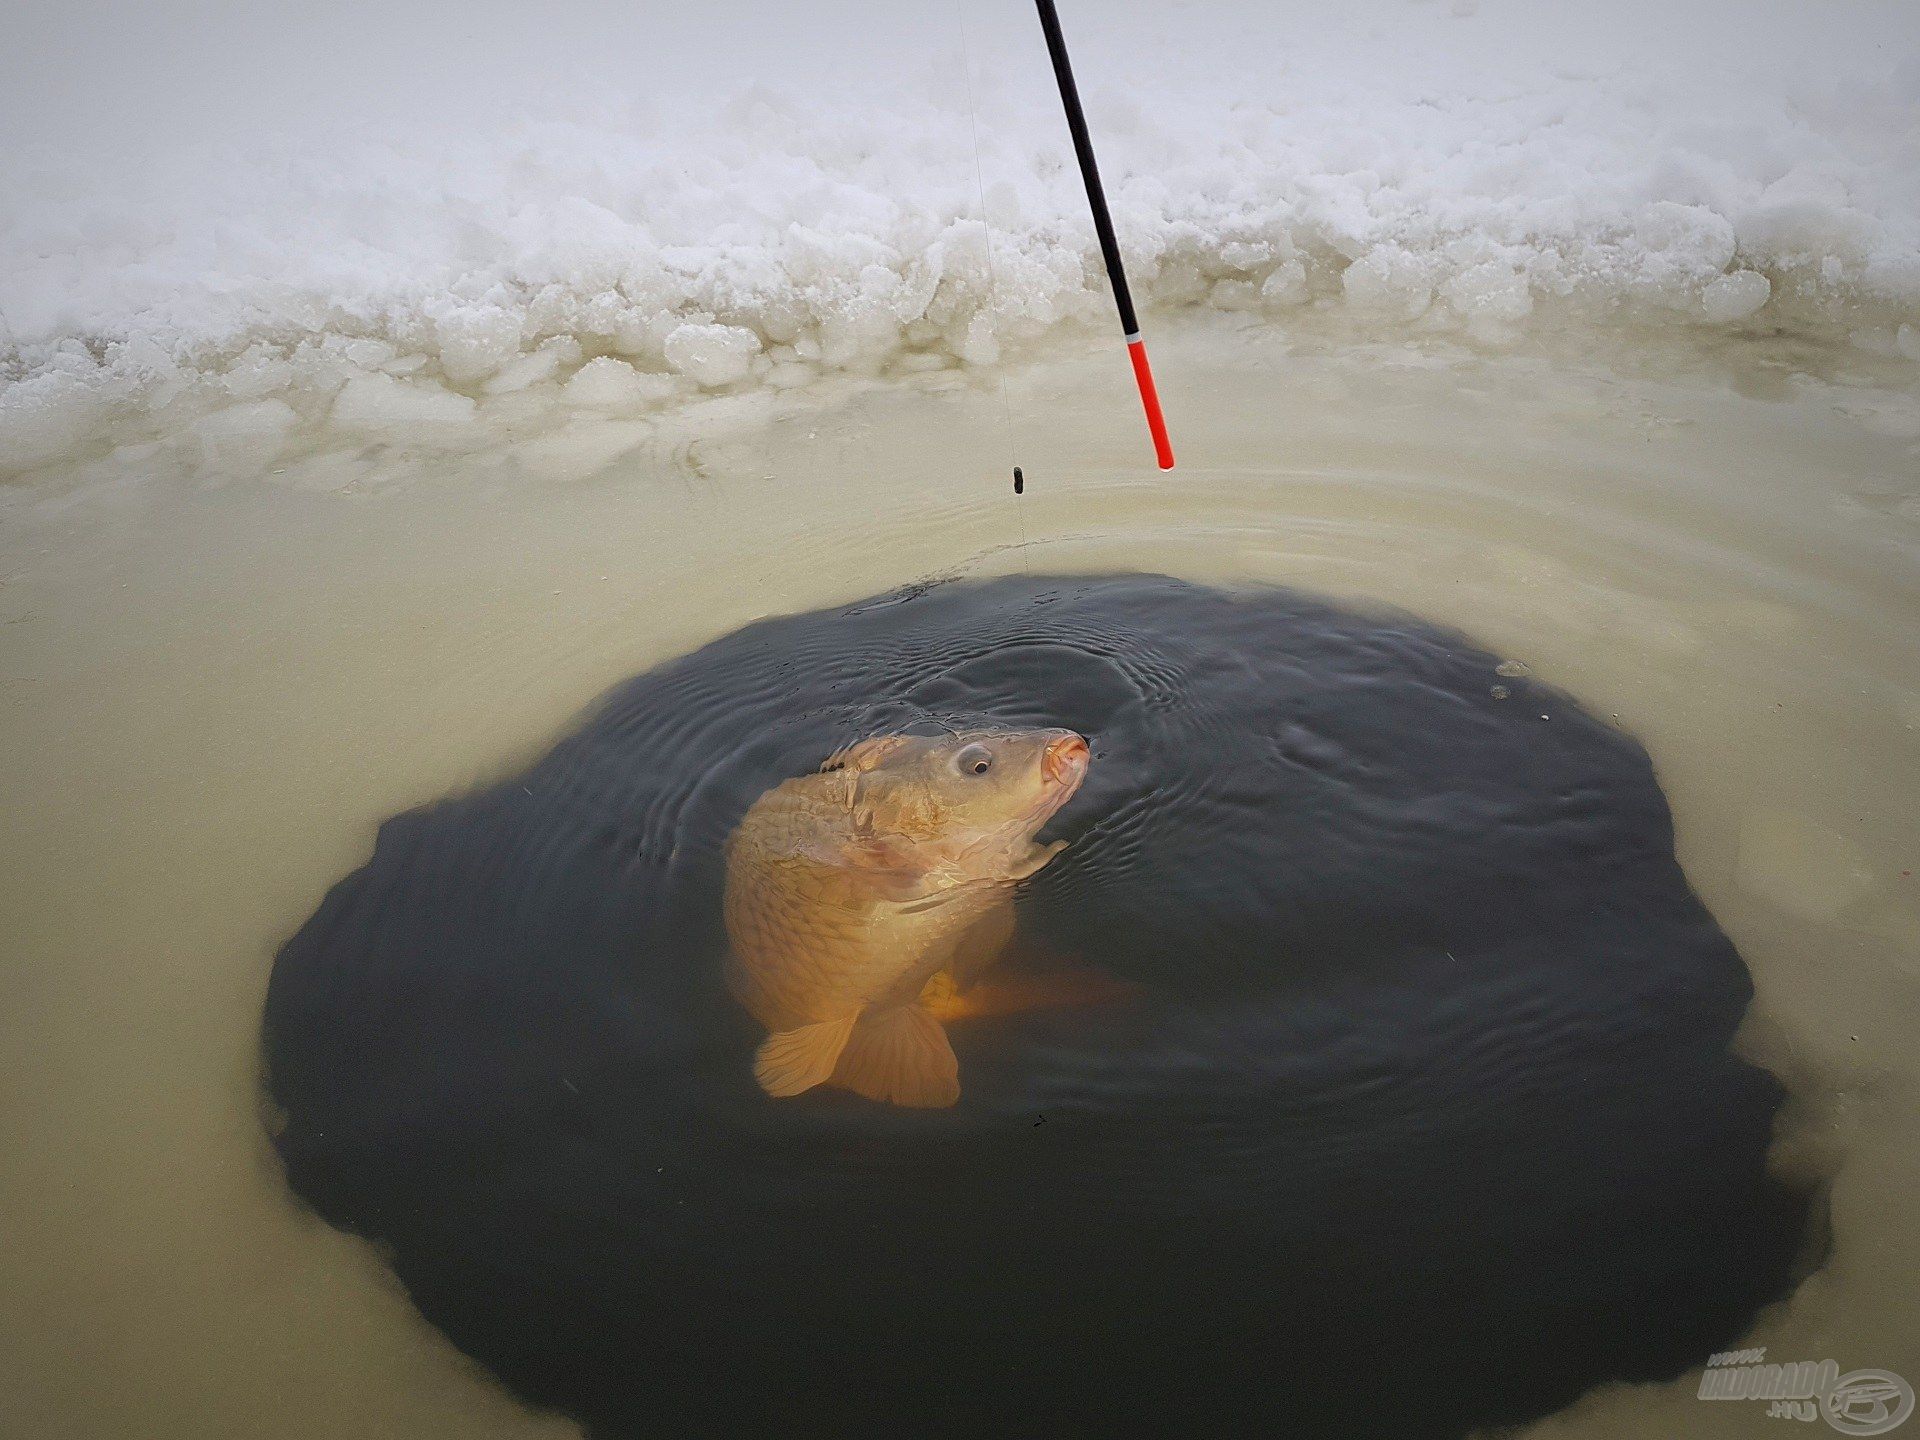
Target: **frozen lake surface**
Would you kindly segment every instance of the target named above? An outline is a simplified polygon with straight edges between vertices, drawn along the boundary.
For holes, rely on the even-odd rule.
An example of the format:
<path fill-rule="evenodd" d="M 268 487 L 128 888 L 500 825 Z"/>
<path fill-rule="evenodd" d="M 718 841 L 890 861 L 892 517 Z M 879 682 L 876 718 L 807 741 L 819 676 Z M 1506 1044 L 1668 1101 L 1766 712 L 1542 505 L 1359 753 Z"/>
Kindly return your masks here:
<path fill-rule="evenodd" d="M 377 1253 L 296 1206 L 261 1122 L 259 1024 L 272 957 L 395 812 L 521 773 L 615 683 L 748 624 L 939 578 L 1150 571 L 1218 584 L 1275 583 L 1456 630 L 1644 744 L 1673 814 L 1679 864 L 1750 970 L 1755 993 L 1735 1048 L 1786 1088 L 1770 1163 L 1816 1203 L 1796 1288 L 1738 1343 L 1913 1378 L 1920 929 L 1912 818 L 1920 789 L 1920 201 L 1913 121 L 1920 41 L 1905 5 L 1650 5 L 1581 16 L 1561 5 L 1372 3 L 1329 25 L 1300 8 L 1122 7 L 1067 14 L 1182 465 L 1153 470 L 1029 12 L 999 2 L 956 11 L 833 3 L 730 27 L 707 18 L 348 6 L 323 21 L 130 9 L 117 23 L 44 13 L 0 61 L 0 356 L 0 665 L 6 684 L 0 920 L 9 948 L 0 1008 L 3 1428 L 43 1436 L 569 1435 L 573 1422 L 526 1408 L 417 1314 Z M 1540 1427 L 1552 1435 L 1746 1435 L 1762 1419 L 1679 1378 L 1597 1389 Z M 981 139 L 978 183 L 964 71 L 970 63 Z"/>

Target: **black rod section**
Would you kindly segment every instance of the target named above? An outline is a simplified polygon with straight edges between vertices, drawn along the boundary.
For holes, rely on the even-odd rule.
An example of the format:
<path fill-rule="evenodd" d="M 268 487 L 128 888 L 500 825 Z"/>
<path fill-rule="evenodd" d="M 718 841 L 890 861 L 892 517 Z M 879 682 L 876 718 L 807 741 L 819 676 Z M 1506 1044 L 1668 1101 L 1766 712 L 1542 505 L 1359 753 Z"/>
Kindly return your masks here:
<path fill-rule="evenodd" d="M 1079 95 L 1070 63 L 1054 0 L 1036 0 L 1037 6 L 1090 205 L 1101 250 L 1126 338 L 1131 341 L 1138 337 L 1139 328 Z"/>

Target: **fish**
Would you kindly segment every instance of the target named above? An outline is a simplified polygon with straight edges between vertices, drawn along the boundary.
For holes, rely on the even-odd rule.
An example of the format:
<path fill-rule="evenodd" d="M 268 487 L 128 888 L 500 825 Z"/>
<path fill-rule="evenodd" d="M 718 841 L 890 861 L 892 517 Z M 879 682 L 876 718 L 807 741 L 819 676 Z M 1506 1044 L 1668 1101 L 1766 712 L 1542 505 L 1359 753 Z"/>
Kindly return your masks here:
<path fill-rule="evenodd" d="M 886 1104 L 918 1108 L 950 1107 L 959 1099 L 958 1063 L 939 1015 L 940 1003 L 996 959 L 1014 932 L 1013 891 L 1066 848 L 1064 840 L 1041 844 L 1034 837 L 1079 788 L 1092 761 L 1088 741 L 1070 729 L 971 730 L 929 737 L 893 733 L 866 738 L 829 757 L 817 771 L 786 780 L 756 800 L 727 840 L 724 900 L 727 987 L 768 1034 L 755 1053 L 754 1076 L 767 1095 L 786 1098 L 828 1083 Z"/>

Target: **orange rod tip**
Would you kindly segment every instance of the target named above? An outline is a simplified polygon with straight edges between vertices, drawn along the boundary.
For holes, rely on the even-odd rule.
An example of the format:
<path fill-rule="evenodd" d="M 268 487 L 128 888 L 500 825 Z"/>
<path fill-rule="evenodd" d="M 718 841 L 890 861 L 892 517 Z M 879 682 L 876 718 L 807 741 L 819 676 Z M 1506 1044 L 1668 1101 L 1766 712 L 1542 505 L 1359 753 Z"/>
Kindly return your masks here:
<path fill-rule="evenodd" d="M 1133 337 L 1127 346 L 1159 468 L 1164 471 L 1174 468 L 1174 458 L 1164 419 L 1143 340 Z"/>

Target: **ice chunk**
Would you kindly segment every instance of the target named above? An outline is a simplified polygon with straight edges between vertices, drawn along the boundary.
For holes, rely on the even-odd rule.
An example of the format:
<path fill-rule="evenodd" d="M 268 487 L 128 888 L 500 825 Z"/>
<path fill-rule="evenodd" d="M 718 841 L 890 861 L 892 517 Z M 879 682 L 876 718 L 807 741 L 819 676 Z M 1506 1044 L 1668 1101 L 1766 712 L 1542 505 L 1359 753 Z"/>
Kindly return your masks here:
<path fill-rule="evenodd" d="M 807 385 L 817 378 L 819 372 L 815 366 L 799 360 L 791 360 L 777 363 L 769 373 L 767 383 L 775 389 L 791 389 Z"/>
<path fill-rule="evenodd" d="M 1260 288 L 1261 298 L 1270 305 L 1286 307 L 1299 305 L 1307 299 L 1308 289 L 1306 271 L 1299 260 L 1288 260 L 1275 268 L 1262 283 Z"/>
<path fill-rule="evenodd" d="M 1444 287 L 1443 294 L 1453 307 L 1468 318 L 1509 322 L 1525 318 L 1533 309 L 1533 300 L 1526 276 L 1504 262 L 1487 261 L 1471 267 L 1452 278 Z"/>
<path fill-rule="evenodd" d="M 1726 323 L 1745 318 L 1761 309 L 1771 297 L 1771 283 L 1765 275 L 1749 270 L 1722 275 L 1707 285 L 1702 296 L 1703 309 L 1709 319 L 1719 323 Z"/>
<path fill-rule="evenodd" d="M 299 417 L 292 408 L 276 398 L 227 406 L 202 417 L 192 427 L 207 464 L 222 470 L 244 470 L 263 466 L 280 452 Z"/>
<path fill-rule="evenodd" d="M 1414 256 L 1396 247 L 1380 247 L 1371 251 L 1348 267 L 1343 276 L 1343 286 L 1349 302 L 1359 309 L 1403 320 L 1414 320 L 1424 314 L 1431 304 L 1432 290 L 1424 265 Z"/>
<path fill-rule="evenodd" d="M 1262 299 L 1259 288 L 1250 282 L 1238 279 L 1226 278 L 1215 282 L 1208 300 L 1212 307 L 1227 311 L 1241 311 L 1257 309 Z"/>
<path fill-rule="evenodd" d="M 570 337 L 559 337 L 547 342 L 534 352 L 510 361 L 490 377 L 481 388 L 486 394 L 495 395 L 514 393 L 550 378 L 564 365 L 579 359 L 580 345 Z"/>
<path fill-rule="evenodd" d="M 959 328 L 959 335 L 952 341 L 955 352 L 963 362 L 975 365 L 991 365 L 999 360 L 1001 351 L 994 321 L 986 313 L 974 313 Z"/>
<path fill-rule="evenodd" d="M 606 410 L 637 410 L 665 399 L 675 392 L 677 385 L 673 377 L 639 371 L 629 363 L 612 357 L 600 357 L 588 362 L 564 385 L 563 394 L 568 403 L 580 408 Z"/>
<path fill-rule="evenodd" d="M 442 371 L 454 384 L 466 384 L 486 376 L 513 358 L 521 350 L 522 318 L 499 305 L 457 306 L 439 316 L 434 324 Z"/>
<path fill-rule="evenodd" d="M 263 344 L 254 344 L 236 357 L 219 376 L 219 388 L 226 394 L 241 400 L 259 399 L 290 388 L 297 382 L 296 368 L 273 348 Z"/>
<path fill-rule="evenodd" d="M 683 323 L 669 333 L 665 342 L 665 358 L 674 369 L 690 376 L 704 386 L 719 387 L 745 378 L 749 374 L 752 358 L 761 348 L 760 338 L 751 330 L 736 326 L 706 323 Z"/>
<path fill-rule="evenodd" d="M 515 446 L 511 453 L 525 470 L 541 480 L 563 481 L 587 478 L 644 442 L 652 427 L 643 421 L 583 420 L 574 422 L 553 433 Z"/>
<path fill-rule="evenodd" d="M 1644 268 L 1661 259 L 1699 273 L 1723 270 L 1733 259 L 1738 245 L 1734 226 L 1725 216 L 1705 206 L 1662 201 L 1646 207 L 1639 215 L 1634 234 L 1640 251 L 1639 259 Z"/>
<path fill-rule="evenodd" d="M 108 396 L 93 377 L 54 371 L 17 382 L 0 391 L 0 473 L 27 470 L 54 460 L 84 442 L 86 436 L 104 420 L 109 410 Z"/>
<path fill-rule="evenodd" d="M 331 413 L 333 423 L 368 437 L 401 442 L 418 437 L 439 438 L 466 427 L 474 417 L 475 401 L 436 386 L 380 375 L 363 375 L 348 381 L 334 402 Z"/>

